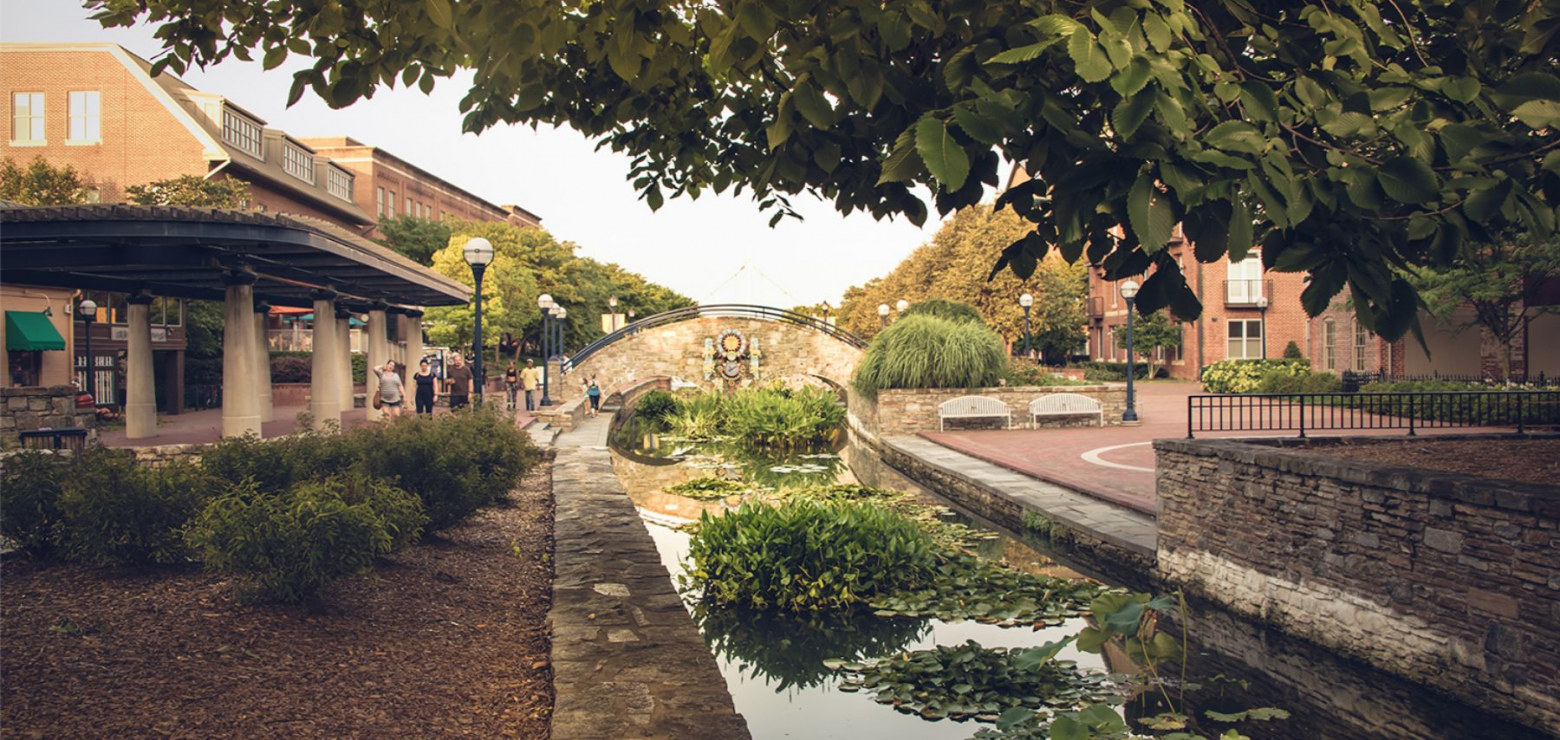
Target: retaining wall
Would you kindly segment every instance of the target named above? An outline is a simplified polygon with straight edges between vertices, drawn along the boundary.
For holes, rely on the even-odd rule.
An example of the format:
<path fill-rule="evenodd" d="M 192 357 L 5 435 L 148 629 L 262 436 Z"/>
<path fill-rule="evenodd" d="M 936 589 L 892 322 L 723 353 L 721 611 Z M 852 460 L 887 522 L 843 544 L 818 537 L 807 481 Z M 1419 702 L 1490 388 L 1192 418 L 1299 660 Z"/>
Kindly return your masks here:
<path fill-rule="evenodd" d="M 89 440 L 96 439 L 96 417 L 94 408 L 78 408 L 75 399 L 79 392 L 73 385 L 0 388 L 0 437 L 12 442 L 18 441 L 18 432 L 42 429 L 87 428 Z"/>
<path fill-rule="evenodd" d="M 1548 732 L 1560 731 L 1560 488 L 1325 457 L 1307 449 L 1323 445 L 1368 443 L 1368 438 L 1336 438 L 1321 440 L 1156 440 L 1159 506 L 1158 572 L 1162 577 L 1243 614 Z"/>
<path fill-rule="evenodd" d="M 849 394 L 850 411 L 876 435 L 913 434 L 924 431 L 936 431 L 940 429 L 938 404 L 958 397 L 970 395 L 994 398 L 1008 405 L 1012 413 L 1013 428 L 1042 428 L 1077 426 L 1093 426 L 1099 422 L 1092 416 L 1041 418 L 1038 427 L 1028 411 L 1030 402 L 1043 396 L 1058 393 L 1076 393 L 1098 400 L 1104 409 L 1104 424 L 1120 424 L 1125 407 L 1125 384 L 1102 384 L 1089 386 L 1026 386 L 961 389 L 890 389 L 879 392 L 874 402 L 855 392 Z M 1001 422 L 991 420 L 959 420 L 958 424 L 982 424 L 1000 428 Z"/>

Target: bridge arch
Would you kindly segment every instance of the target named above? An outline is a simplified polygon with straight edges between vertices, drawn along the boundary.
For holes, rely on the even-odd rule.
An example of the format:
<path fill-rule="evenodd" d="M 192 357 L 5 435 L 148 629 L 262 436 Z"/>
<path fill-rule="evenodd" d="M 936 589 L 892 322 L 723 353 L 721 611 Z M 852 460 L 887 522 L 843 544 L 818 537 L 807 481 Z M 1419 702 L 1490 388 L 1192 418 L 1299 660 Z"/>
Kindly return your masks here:
<path fill-rule="evenodd" d="M 758 340 L 758 382 L 784 381 L 790 384 L 821 381 L 836 388 L 846 387 L 867 343 L 859 336 L 810 316 L 778 308 L 738 304 L 714 304 L 679 309 L 643 318 L 599 339 L 572 356 L 564 366 L 568 397 L 575 397 L 582 377 L 595 376 L 605 395 L 613 396 L 648 378 L 669 377 L 710 389 L 722 387 L 725 381 L 719 377 L 705 378 L 705 340 L 716 341 L 723 332 L 738 331 L 747 341 Z M 752 378 L 751 360 L 744 360 L 743 380 Z"/>

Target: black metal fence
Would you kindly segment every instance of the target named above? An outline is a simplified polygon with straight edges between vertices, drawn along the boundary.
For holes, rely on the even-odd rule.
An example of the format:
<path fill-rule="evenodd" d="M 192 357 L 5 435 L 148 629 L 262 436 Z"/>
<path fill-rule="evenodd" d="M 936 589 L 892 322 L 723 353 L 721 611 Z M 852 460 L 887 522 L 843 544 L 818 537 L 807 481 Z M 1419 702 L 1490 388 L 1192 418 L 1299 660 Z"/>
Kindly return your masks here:
<path fill-rule="evenodd" d="M 1514 391 L 1201 395 L 1188 396 L 1187 415 L 1188 439 L 1198 432 L 1249 432 L 1296 431 L 1301 438 L 1311 431 L 1334 431 L 1401 429 L 1411 436 L 1421 429 L 1444 428 L 1514 427 L 1519 433 L 1532 429 L 1560 427 L 1560 390 L 1554 391 Z"/>
<path fill-rule="evenodd" d="M 1345 371 L 1341 376 L 1344 387 L 1358 387 L 1370 383 L 1425 382 L 1437 381 L 1483 385 L 1495 388 L 1513 388 L 1518 387 L 1541 388 L 1560 388 L 1560 376 L 1548 376 L 1542 372 L 1535 376 L 1512 376 L 1506 380 L 1475 375 L 1444 374 L 1436 373 L 1425 375 L 1391 375 L 1380 373 Z"/>

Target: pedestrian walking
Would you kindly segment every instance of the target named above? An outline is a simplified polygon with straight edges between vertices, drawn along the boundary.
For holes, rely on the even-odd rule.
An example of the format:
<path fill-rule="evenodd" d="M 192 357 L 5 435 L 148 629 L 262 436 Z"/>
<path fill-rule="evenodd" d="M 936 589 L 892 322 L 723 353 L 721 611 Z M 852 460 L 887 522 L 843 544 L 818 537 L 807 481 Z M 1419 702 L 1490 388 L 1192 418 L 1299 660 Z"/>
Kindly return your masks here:
<path fill-rule="evenodd" d="M 525 406 L 527 411 L 535 411 L 536 407 L 535 395 L 540 385 L 540 372 L 533 360 L 527 359 L 525 363 L 526 367 L 520 373 L 521 385 L 525 395 Z"/>
<path fill-rule="evenodd" d="M 591 376 L 585 383 L 585 393 L 589 400 L 590 406 L 589 416 L 594 417 L 599 416 L 601 396 L 601 390 L 596 380 L 595 376 Z"/>
<path fill-rule="evenodd" d="M 460 353 L 456 352 L 451 354 L 451 365 L 445 379 L 446 391 L 451 411 L 456 410 L 468 405 L 473 384 L 473 374 Z"/>
<path fill-rule="evenodd" d="M 432 417 L 436 390 L 437 378 L 432 374 L 428 360 L 421 360 L 418 371 L 413 377 L 415 385 L 415 414 Z"/>
<path fill-rule="evenodd" d="M 373 368 L 373 372 L 377 376 L 379 393 L 382 409 L 389 418 L 398 420 L 404 398 L 403 392 L 404 382 L 398 373 L 395 361 L 389 361 L 381 368 Z"/>
<path fill-rule="evenodd" d="M 520 385 L 519 372 L 514 361 L 511 360 L 508 364 L 505 374 L 505 380 L 507 395 L 507 409 L 512 410 L 516 409 L 517 405 L 517 395 Z"/>

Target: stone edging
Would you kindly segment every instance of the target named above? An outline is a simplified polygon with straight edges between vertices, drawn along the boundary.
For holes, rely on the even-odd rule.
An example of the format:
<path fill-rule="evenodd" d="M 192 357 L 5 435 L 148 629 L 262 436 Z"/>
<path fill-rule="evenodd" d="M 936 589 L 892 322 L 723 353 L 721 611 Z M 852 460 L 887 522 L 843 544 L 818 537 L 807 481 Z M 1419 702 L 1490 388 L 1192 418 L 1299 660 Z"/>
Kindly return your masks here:
<path fill-rule="evenodd" d="M 1401 441 L 1401 438 L 1359 437 L 1331 437 L 1314 440 L 1228 439 L 1206 440 L 1162 439 L 1154 440 L 1154 449 L 1256 465 L 1301 476 L 1320 476 L 1355 484 L 1393 489 L 1466 503 L 1493 506 L 1514 511 L 1560 513 L 1560 487 L 1325 456 L 1308 452 L 1309 448 Z M 1438 435 L 1424 440 L 1513 439 L 1560 439 L 1560 435 L 1491 434 L 1487 435 Z"/>
<path fill-rule="evenodd" d="M 744 718 L 736 712 L 722 675 L 671 581 L 648 532 L 614 472 L 609 451 L 598 447 L 559 448 L 553 467 L 555 563 L 552 606 L 548 618 L 551 631 L 555 700 L 551 728 L 552 740 L 617 740 L 621 738 L 651 738 L 669 740 L 747 740 L 750 736 Z"/>

